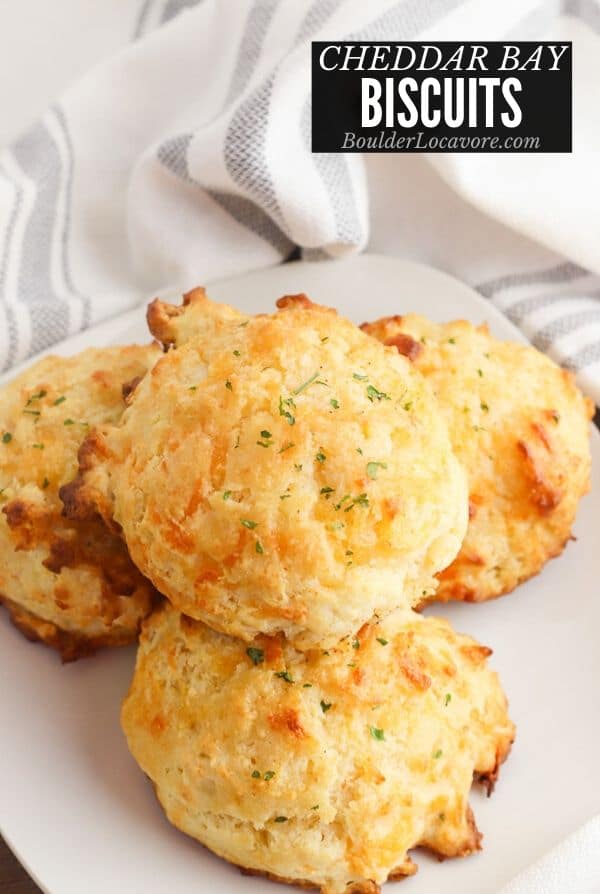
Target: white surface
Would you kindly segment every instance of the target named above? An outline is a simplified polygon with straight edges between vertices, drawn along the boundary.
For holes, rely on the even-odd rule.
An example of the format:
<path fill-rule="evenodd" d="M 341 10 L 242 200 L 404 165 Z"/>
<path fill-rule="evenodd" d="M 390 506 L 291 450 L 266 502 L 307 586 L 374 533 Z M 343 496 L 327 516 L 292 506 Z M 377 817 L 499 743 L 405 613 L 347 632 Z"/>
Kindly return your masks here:
<path fill-rule="evenodd" d="M 111 651 L 63 668 L 52 651 L 27 643 L 1 615 L 0 622 L 0 824 L 2 833 L 34 877 L 50 894 L 140 892 L 144 894 L 277 891 L 271 882 L 243 876 L 170 827 L 162 815 L 149 784 L 129 756 L 118 724 L 119 703 L 127 688 L 134 662 L 134 650 Z M 440 863 L 418 851 L 419 875 L 405 883 L 410 894 L 444 890 L 444 894 L 491 894 L 599 810 L 600 670 L 600 601 L 597 596 L 600 567 L 597 519 L 600 508 L 600 437 L 593 431 L 595 487 L 582 504 L 576 527 L 577 540 L 537 578 L 508 597 L 483 605 L 455 605 L 433 611 L 450 617 L 457 628 L 494 647 L 493 665 L 500 671 L 518 728 L 516 744 L 491 800 L 475 790 L 471 799 L 479 827 L 485 835 L 483 853 L 467 859 Z M 212 285 L 210 295 L 250 311 L 268 311 L 280 293 L 306 291 L 316 300 L 332 304 L 357 322 L 383 314 L 415 310 L 440 320 L 462 315 L 476 322 L 487 320 L 496 336 L 520 339 L 519 333 L 487 303 L 455 280 L 432 270 L 389 258 L 363 256 L 333 264 L 295 264 Z M 86 345 L 147 338 L 141 310 L 60 346 L 67 354 Z"/>

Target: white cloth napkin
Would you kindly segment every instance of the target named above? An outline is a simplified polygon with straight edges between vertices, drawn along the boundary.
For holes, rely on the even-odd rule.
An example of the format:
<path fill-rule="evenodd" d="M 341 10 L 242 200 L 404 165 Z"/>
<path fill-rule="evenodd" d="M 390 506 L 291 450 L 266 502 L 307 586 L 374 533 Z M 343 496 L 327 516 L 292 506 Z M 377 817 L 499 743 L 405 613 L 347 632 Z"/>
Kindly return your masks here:
<path fill-rule="evenodd" d="M 383 251 L 430 262 L 472 284 L 512 318 L 538 346 L 577 372 L 582 386 L 600 403 L 600 166 L 593 150 L 600 146 L 599 61 L 600 6 L 593 0 L 540 3 L 530 0 L 330 0 L 138 0 L 136 39 L 69 89 L 47 114 L 0 156 L 0 369 L 5 369 L 58 340 L 147 299 L 155 290 L 184 287 L 279 262 L 291 256 L 328 259 L 364 249 Z M 310 151 L 310 40 L 311 39 L 572 39 L 574 43 L 574 153 L 570 155 L 312 155 Z M 126 0 L 122 13 L 130 16 L 133 0 Z"/>
<path fill-rule="evenodd" d="M 529 867 L 500 890 L 498 894 L 598 894 L 600 890 L 600 816 L 597 816 L 568 837 L 539 861 Z"/>

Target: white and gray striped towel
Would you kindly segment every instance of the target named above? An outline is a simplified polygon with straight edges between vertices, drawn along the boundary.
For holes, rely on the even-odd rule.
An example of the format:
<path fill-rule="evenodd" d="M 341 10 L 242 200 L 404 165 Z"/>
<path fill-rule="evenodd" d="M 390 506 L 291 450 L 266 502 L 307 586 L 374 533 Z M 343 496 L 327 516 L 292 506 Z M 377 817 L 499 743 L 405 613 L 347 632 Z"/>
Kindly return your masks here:
<path fill-rule="evenodd" d="M 69 89 L 47 114 L 0 156 L 0 370 L 8 368 L 54 342 L 145 300 L 156 289 L 181 287 L 281 262 L 290 256 L 329 259 L 367 248 L 431 263 L 472 284 L 516 322 L 540 348 L 577 372 L 582 387 L 600 403 L 600 166 L 595 151 L 600 145 L 600 7 L 597 0 L 502 0 L 232 0 L 123 0 L 114 14 L 132 20 L 132 42 Z M 310 151 L 310 43 L 311 39 L 402 40 L 570 39 L 574 41 L 574 153 L 570 155 L 312 155 Z"/>

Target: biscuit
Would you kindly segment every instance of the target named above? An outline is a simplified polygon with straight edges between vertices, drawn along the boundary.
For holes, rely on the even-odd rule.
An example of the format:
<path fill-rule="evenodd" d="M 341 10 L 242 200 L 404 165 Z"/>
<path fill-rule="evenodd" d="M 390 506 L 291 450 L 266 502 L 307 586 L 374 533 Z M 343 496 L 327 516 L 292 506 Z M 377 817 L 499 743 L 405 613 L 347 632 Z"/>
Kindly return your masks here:
<path fill-rule="evenodd" d="M 153 784 L 170 822 L 227 860 L 250 871 L 340 894 L 348 890 L 374 892 L 383 881 L 416 872 L 408 851 L 422 845 L 442 857 L 465 856 L 479 849 L 481 837 L 467 801 L 474 776 L 491 788 L 515 735 L 499 680 L 485 662 L 491 650 L 453 631 L 448 622 L 401 609 L 330 649 L 299 652 L 279 638 L 259 637 L 250 645 L 215 632 L 166 605 L 143 624 L 134 679 L 122 709 L 122 724 L 132 755 Z"/>
<path fill-rule="evenodd" d="M 84 518 L 91 507 L 122 531 L 135 564 L 178 609 L 222 632 L 250 640 L 258 633 L 283 633 L 300 648 L 332 644 L 377 614 L 420 601 L 435 585 L 435 575 L 456 556 L 468 521 L 466 483 L 428 385 L 407 359 L 382 347 L 333 311 L 311 305 L 306 298 L 285 299 L 279 313 L 249 317 L 211 302 L 198 290 L 184 309 L 154 304 L 150 314 L 154 334 L 178 346 L 168 352 L 139 385 L 119 426 L 104 427 L 87 445 L 79 479 L 73 483 L 65 501 L 69 514 Z"/>
<path fill-rule="evenodd" d="M 368 333 L 409 358 L 433 386 L 448 427 L 456 455 L 463 464 L 469 479 L 469 528 L 457 559 L 439 575 L 440 584 L 434 598 L 444 600 L 483 601 L 509 592 L 521 582 L 538 573 L 548 559 L 558 555 L 569 540 L 579 500 L 589 487 L 590 473 L 589 419 L 593 416 L 593 403 L 581 395 L 573 376 L 531 346 L 496 340 L 485 327 L 461 321 L 439 325 L 413 314 L 387 318 L 362 326 Z"/>
<path fill-rule="evenodd" d="M 124 347 L 87 350 L 72 358 L 45 357 L 0 389 L 0 599 L 4 602 L 14 622 L 30 639 L 38 639 L 58 649 L 65 661 L 90 653 L 101 645 L 119 645 L 135 640 L 140 622 L 151 608 L 155 590 L 133 565 L 122 541 L 96 517 L 81 522 L 64 519 L 59 494 L 61 486 L 72 479 L 78 467 L 77 452 L 88 431 L 96 424 L 118 421 L 125 407 L 122 384 L 144 374 L 161 353 L 157 345 L 146 347 Z"/>

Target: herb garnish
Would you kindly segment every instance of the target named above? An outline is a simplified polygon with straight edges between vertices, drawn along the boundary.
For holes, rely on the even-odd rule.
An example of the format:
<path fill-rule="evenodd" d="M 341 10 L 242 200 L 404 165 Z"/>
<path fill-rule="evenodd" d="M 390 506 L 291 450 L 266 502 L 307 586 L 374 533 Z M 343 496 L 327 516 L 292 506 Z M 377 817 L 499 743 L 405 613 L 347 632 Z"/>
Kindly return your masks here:
<path fill-rule="evenodd" d="M 288 442 L 282 446 L 278 452 L 279 454 L 283 453 L 289 449 L 293 448 L 296 445 L 292 442 Z"/>
<path fill-rule="evenodd" d="M 285 816 L 277 816 L 276 818 L 275 816 L 274 822 L 279 823 L 287 822 L 288 820 L 289 819 Z"/>
<path fill-rule="evenodd" d="M 447 707 L 450 702 L 452 697 L 450 693 L 447 693 L 445 697 L 444 704 Z"/>
<path fill-rule="evenodd" d="M 264 650 L 254 647 L 249 647 L 246 649 L 246 653 L 253 663 L 256 666 L 264 662 Z"/>
<path fill-rule="evenodd" d="M 292 393 L 295 397 L 301 394 L 301 393 L 309 388 L 311 384 L 313 384 L 318 377 L 319 371 L 317 370 L 309 379 L 293 391 Z"/>
<path fill-rule="evenodd" d="M 385 736 L 383 729 L 374 727 L 375 726 L 369 726 L 370 733 L 373 738 L 379 741 L 385 741 Z"/>
<path fill-rule="evenodd" d="M 226 501 L 230 499 L 232 493 L 231 490 L 225 490 L 223 494 L 223 501 Z"/>
<path fill-rule="evenodd" d="M 325 454 L 324 454 L 321 449 L 315 456 L 315 460 L 321 464 L 325 462 L 326 458 L 327 458 Z"/>
<path fill-rule="evenodd" d="M 256 553 L 260 554 L 264 554 L 264 550 L 262 544 L 257 540 L 255 544 L 255 549 Z"/>
<path fill-rule="evenodd" d="M 44 444 L 40 442 L 32 444 L 32 447 L 36 449 L 43 450 L 44 448 Z"/>
<path fill-rule="evenodd" d="M 260 440 L 255 443 L 260 446 L 266 448 L 271 447 L 272 439 L 272 434 L 267 430 L 261 430 L 260 435 L 263 439 L 261 442 Z"/>
<path fill-rule="evenodd" d="M 387 469 L 387 464 L 382 462 L 377 462 L 373 461 L 368 463 L 367 462 L 366 470 L 369 477 L 374 480 L 377 479 L 378 468 Z"/>
<path fill-rule="evenodd" d="M 371 402 L 386 400 L 391 400 L 390 396 L 386 393 L 380 391 L 372 385 L 368 385 L 366 390 L 368 398 Z"/>
<path fill-rule="evenodd" d="M 327 703 L 321 699 L 320 704 L 321 708 L 323 712 L 324 713 L 325 713 L 332 707 L 332 703 Z"/>
<path fill-rule="evenodd" d="M 66 397 L 63 395 L 59 397 L 54 401 L 54 406 L 57 406 L 66 401 Z"/>
<path fill-rule="evenodd" d="M 377 641 L 383 646 L 384 646 L 388 644 L 388 640 L 382 637 L 376 637 Z"/>
<path fill-rule="evenodd" d="M 261 775 L 259 771 L 257 770 L 256 770 L 252 772 L 252 778 L 259 779 L 261 778 Z"/>
<path fill-rule="evenodd" d="M 12 434 L 8 432 L 4 432 L 2 436 L 2 442 L 6 444 L 10 442 L 12 439 Z"/>
<path fill-rule="evenodd" d="M 443 752 L 441 749 L 437 749 L 432 755 L 434 759 L 438 759 L 442 756 Z"/>
<path fill-rule="evenodd" d="M 252 530 L 256 528 L 258 524 L 258 523 L 252 520 L 246 519 L 241 519 L 240 521 L 242 526 L 246 527 L 248 529 Z"/>
<path fill-rule="evenodd" d="M 339 409 L 340 407 L 340 405 L 337 399 L 333 398 L 331 399 L 330 400 L 330 405 L 335 409 Z"/>
<path fill-rule="evenodd" d="M 353 379 L 357 381 L 368 381 L 368 375 L 359 374 L 357 373 L 353 373 Z"/>
<path fill-rule="evenodd" d="M 38 400 L 46 396 L 47 392 L 46 390 L 40 390 L 40 391 L 30 396 L 30 397 L 27 401 L 26 406 L 29 406 L 33 401 Z"/>
<path fill-rule="evenodd" d="M 280 395 L 279 402 L 279 415 L 287 419 L 289 425 L 294 425 L 296 420 L 294 415 L 285 407 L 295 409 L 295 404 L 293 398 L 289 398 L 285 399 Z"/>
<path fill-rule="evenodd" d="M 73 419 L 69 418 L 68 418 L 64 420 L 63 424 L 66 426 L 75 424 Z"/>
<path fill-rule="evenodd" d="M 290 683 L 294 683 L 294 681 L 289 672 L 287 670 L 285 671 L 275 672 L 275 676 L 284 680 L 285 682 Z"/>
<path fill-rule="evenodd" d="M 232 384 L 230 380 L 227 380 L 225 384 L 225 386 L 228 390 L 232 391 Z"/>
<path fill-rule="evenodd" d="M 265 773 L 263 777 L 265 781 L 269 781 L 276 775 L 274 771 L 270 770 Z"/>

